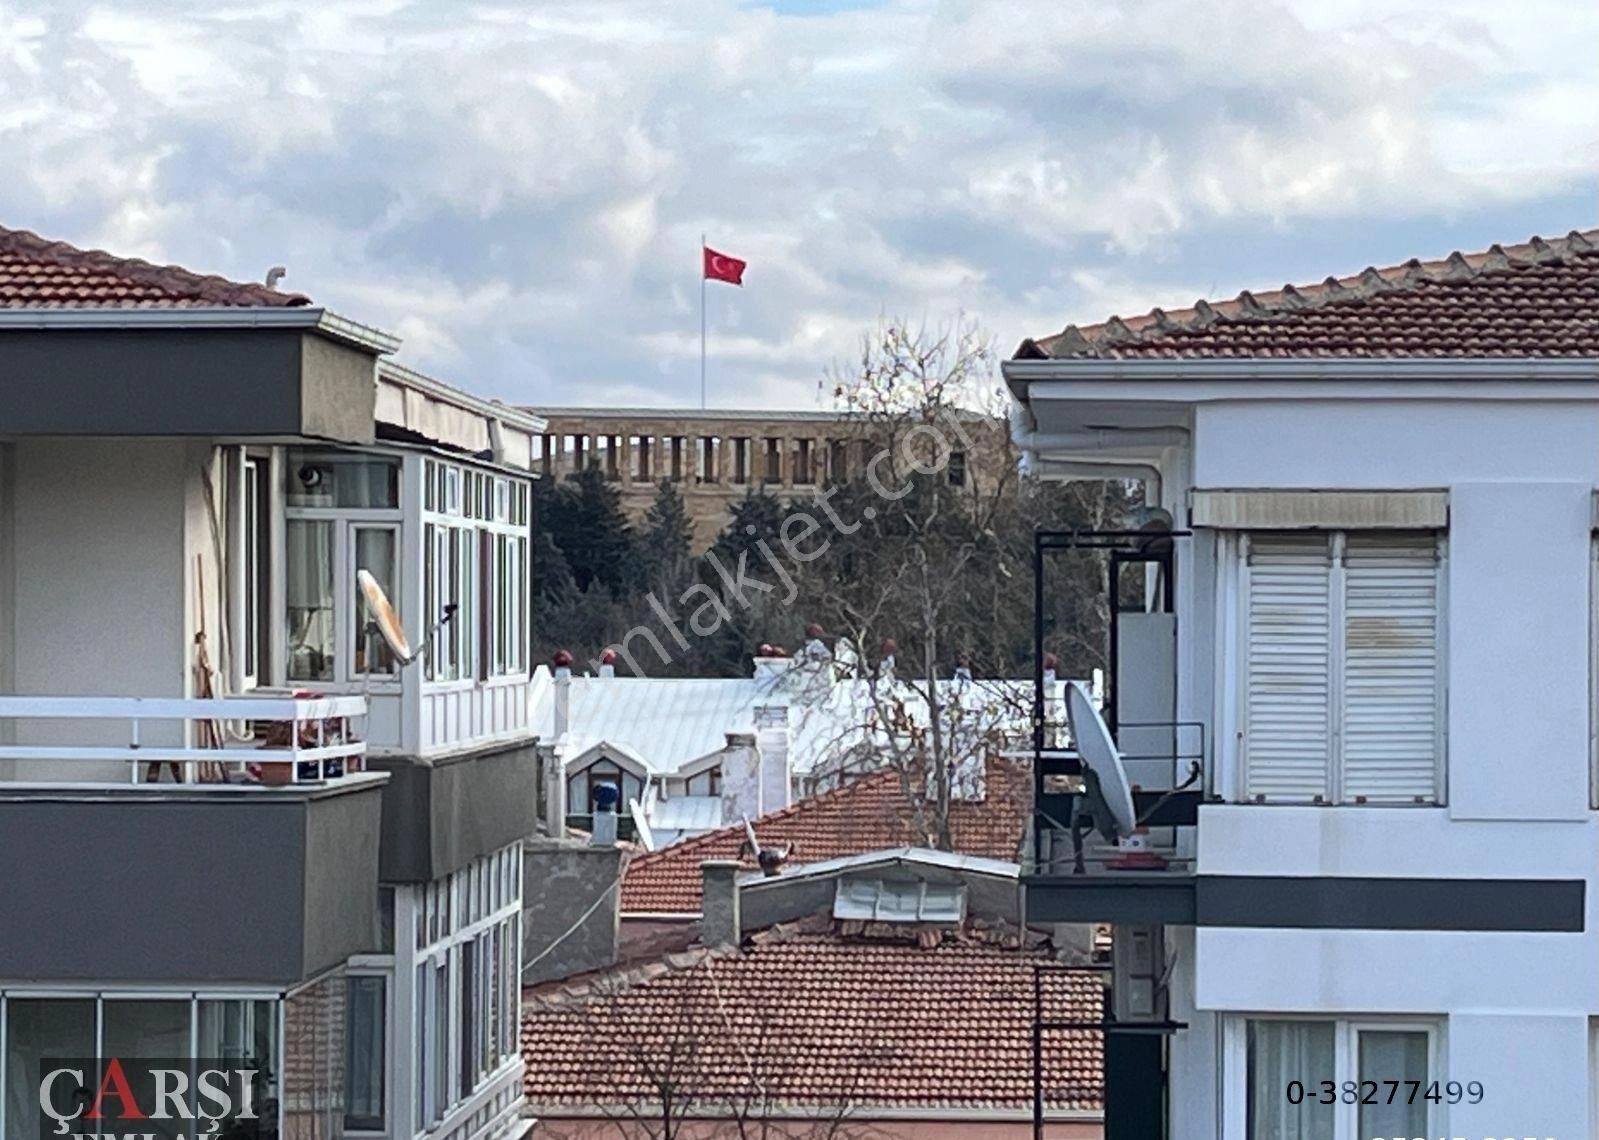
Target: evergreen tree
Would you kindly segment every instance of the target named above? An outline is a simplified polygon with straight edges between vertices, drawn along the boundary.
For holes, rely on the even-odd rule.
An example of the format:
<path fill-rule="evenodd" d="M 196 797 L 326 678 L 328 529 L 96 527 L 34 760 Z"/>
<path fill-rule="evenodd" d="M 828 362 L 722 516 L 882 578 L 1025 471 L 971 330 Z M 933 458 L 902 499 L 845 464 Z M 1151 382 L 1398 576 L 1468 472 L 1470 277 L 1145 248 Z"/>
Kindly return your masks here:
<path fill-rule="evenodd" d="M 639 584 L 634 535 L 620 505 L 620 494 L 597 467 L 590 467 L 550 490 L 541 506 L 540 522 L 565 557 L 577 590 L 586 592 L 595 581 L 617 596 Z"/>
<path fill-rule="evenodd" d="M 641 557 L 646 588 L 665 601 L 675 599 L 688 584 L 692 571 L 693 525 L 681 495 L 669 479 L 661 479 L 655 499 L 646 515 L 641 536 Z"/>

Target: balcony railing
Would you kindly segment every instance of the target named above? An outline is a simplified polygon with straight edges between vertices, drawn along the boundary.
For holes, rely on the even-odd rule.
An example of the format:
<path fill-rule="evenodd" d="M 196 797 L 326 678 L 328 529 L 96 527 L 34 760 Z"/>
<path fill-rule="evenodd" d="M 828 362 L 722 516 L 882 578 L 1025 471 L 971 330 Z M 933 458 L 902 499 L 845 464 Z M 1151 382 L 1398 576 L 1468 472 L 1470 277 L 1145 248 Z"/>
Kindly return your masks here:
<path fill-rule="evenodd" d="M 305 697 L 270 696 L 182 699 L 126 697 L 0 696 L 0 727 L 37 725 L 41 722 L 88 721 L 126 724 L 126 743 L 0 743 L 0 761 L 42 762 L 62 765 L 119 762 L 128 764 L 131 784 L 158 782 L 165 771 L 187 785 L 275 785 L 317 783 L 365 771 L 367 702 L 364 696 Z M 40 726 L 25 734 L 59 738 L 63 731 L 53 726 Z M 172 736 L 184 743 L 151 742 L 151 737 Z M 166 726 L 182 726 L 178 733 Z"/>

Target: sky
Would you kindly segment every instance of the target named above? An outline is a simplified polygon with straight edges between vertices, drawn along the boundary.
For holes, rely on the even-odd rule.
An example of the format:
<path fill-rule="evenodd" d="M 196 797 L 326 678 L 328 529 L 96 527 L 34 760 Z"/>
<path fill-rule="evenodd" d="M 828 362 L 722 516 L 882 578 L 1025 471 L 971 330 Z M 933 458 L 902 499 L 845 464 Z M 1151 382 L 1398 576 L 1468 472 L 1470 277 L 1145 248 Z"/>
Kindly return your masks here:
<path fill-rule="evenodd" d="M 1061 327 L 1389 264 L 1599 226 L 1599 5 L 1557 0 L 1243 0 L 1041 0 L 550 0 L 514 5 L 389 1 L 0 3 L 0 225 L 249 281 L 285 265 L 284 288 L 402 337 L 401 361 L 478 393 L 533 406 L 698 406 L 700 386 L 700 241 L 749 262 L 742 289 L 714 283 L 706 290 L 711 407 L 821 408 L 830 367 L 846 369 L 864 331 L 880 320 L 979 323 L 1003 350 Z"/>

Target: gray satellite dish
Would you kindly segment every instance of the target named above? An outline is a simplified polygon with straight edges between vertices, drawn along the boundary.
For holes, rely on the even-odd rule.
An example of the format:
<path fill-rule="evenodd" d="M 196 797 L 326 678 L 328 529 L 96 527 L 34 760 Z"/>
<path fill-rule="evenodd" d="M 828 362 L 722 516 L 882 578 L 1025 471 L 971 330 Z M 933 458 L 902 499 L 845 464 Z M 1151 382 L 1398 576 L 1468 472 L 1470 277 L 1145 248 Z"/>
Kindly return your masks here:
<path fill-rule="evenodd" d="M 1069 681 L 1066 687 L 1066 707 L 1072 739 L 1083 768 L 1086 802 L 1074 813 L 1073 830 L 1077 870 L 1082 871 L 1080 822 L 1087 821 L 1109 841 L 1114 842 L 1136 830 L 1137 820 L 1130 786 L 1116 746 L 1084 687 L 1078 681 Z"/>
<path fill-rule="evenodd" d="M 367 569 L 357 570 L 357 580 L 371 623 L 401 665 L 409 664 L 417 655 L 410 645 L 398 616 L 382 587 Z"/>

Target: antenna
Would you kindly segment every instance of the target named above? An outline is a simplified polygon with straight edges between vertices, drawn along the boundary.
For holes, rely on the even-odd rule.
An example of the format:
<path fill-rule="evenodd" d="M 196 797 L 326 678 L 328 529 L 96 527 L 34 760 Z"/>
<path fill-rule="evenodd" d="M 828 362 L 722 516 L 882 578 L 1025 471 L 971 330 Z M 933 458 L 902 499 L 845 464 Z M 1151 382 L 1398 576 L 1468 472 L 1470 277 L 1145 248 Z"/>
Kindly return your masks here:
<path fill-rule="evenodd" d="M 423 645 L 413 650 L 400 621 L 385 591 L 371 572 L 363 568 L 357 571 L 357 581 L 369 618 L 366 629 L 368 635 L 374 632 L 381 636 L 391 652 L 402 667 L 421 660 L 435 644 L 438 634 L 454 617 L 458 608 L 455 602 L 445 605 L 440 619 L 429 633 Z"/>
<path fill-rule="evenodd" d="M 1073 810 L 1071 825 L 1074 853 L 1074 874 L 1085 873 L 1082 847 L 1083 836 L 1089 830 L 1097 831 L 1112 844 L 1135 830 L 1137 822 L 1130 786 L 1115 743 L 1081 682 L 1069 680 L 1066 687 L 1066 708 L 1072 739 L 1082 764 L 1084 793 Z"/>

